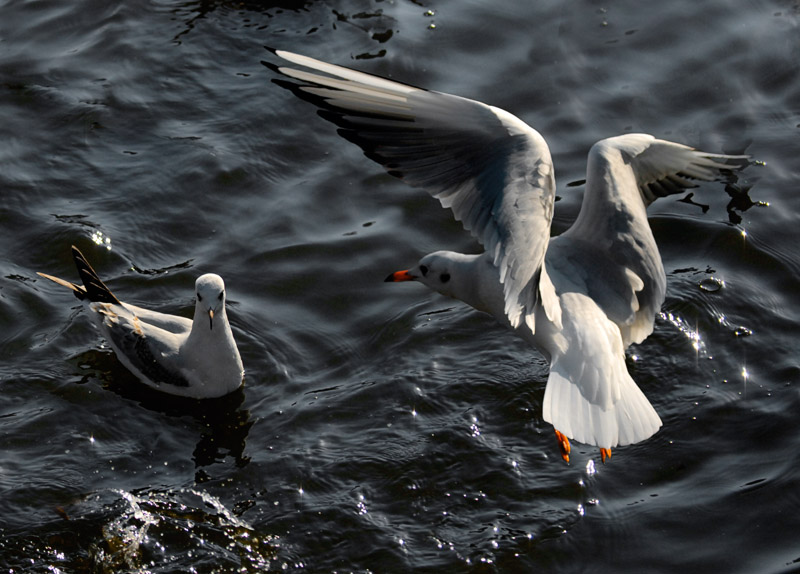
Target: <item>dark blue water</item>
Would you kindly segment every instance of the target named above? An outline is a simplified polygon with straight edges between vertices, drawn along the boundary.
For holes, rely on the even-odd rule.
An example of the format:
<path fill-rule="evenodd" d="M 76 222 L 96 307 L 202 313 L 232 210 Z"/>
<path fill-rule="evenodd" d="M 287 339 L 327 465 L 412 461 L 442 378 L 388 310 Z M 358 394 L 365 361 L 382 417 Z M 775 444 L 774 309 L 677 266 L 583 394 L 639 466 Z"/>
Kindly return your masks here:
<path fill-rule="evenodd" d="M 480 1 L 121 2 L 0 0 L 0 572 L 22 572 L 792 572 L 800 571 L 800 360 L 797 353 L 800 198 L 800 4 L 795 0 L 637 3 Z M 292 50 L 418 85 L 475 98 L 509 110 L 538 129 L 551 145 L 559 184 L 555 231 L 566 229 L 578 211 L 587 150 L 598 138 L 640 130 L 711 151 L 752 154 L 756 160 L 733 185 L 711 183 L 651 207 L 651 222 L 668 272 L 668 296 L 652 337 L 628 351 L 630 370 L 665 422 L 662 431 L 644 443 L 618 449 L 604 466 L 595 449 L 574 445 L 571 465 L 561 462 L 550 426 L 540 419 L 547 365 L 537 354 L 486 317 L 415 285 L 383 284 L 383 277 L 435 249 L 474 251 L 479 248 L 434 200 L 386 175 L 293 95 L 271 83 L 266 46 Z M 195 277 L 211 270 L 226 278 L 232 323 L 247 371 L 244 390 L 209 404 L 171 399 L 143 390 L 118 361 L 70 294 L 36 278 L 36 270 L 75 278 L 68 247 L 77 244 L 118 296 L 133 303 L 190 315 Z"/>

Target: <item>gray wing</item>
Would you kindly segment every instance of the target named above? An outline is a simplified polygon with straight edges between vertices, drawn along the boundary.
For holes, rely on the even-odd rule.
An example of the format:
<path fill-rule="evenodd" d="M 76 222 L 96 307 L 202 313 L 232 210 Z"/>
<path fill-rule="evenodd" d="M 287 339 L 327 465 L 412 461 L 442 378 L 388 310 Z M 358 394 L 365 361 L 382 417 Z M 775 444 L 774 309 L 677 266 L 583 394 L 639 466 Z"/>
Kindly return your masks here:
<path fill-rule="evenodd" d="M 193 323 L 191 319 L 181 316 L 154 311 L 127 303 L 121 304 L 142 321 L 147 324 L 164 330 L 177 335 L 187 335 L 191 330 Z"/>
<path fill-rule="evenodd" d="M 633 133 L 606 139 L 596 143 L 590 152 L 590 156 L 608 154 L 609 148 L 617 150 L 623 159 L 633 170 L 643 200 L 648 205 L 658 198 L 682 192 L 697 185 L 694 181 L 713 181 L 721 178 L 721 172 L 741 169 L 749 165 L 750 155 L 730 155 L 704 152 L 678 143 L 658 139 L 647 134 L 637 134 Z M 587 173 L 587 179 L 598 174 Z"/>
<path fill-rule="evenodd" d="M 660 255 L 645 214 L 645 208 L 657 198 L 680 192 L 695 185 L 694 181 L 708 181 L 720 178 L 722 170 L 739 169 L 747 165 L 748 156 L 705 153 L 677 143 L 657 139 L 647 134 L 626 134 L 597 142 L 590 151 L 587 169 L 586 189 L 580 212 L 575 224 L 554 243 L 553 250 L 561 250 L 564 243 L 571 242 L 570 252 L 584 251 L 583 261 L 572 268 L 595 277 L 603 275 L 613 279 L 586 281 L 586 291 L 615 320 L 622 330 L 625 343 L 640 342 L 652 332 L 654 317 L 665 299 L 666 279 Z"/>
<path fill-rule="evenodd" d="M 92 303 L 91 308 L 100 315 L 102 330 L 121 362 L 144 382 L 152 386 L 170 385 L 178 387 L 188 387 L 190 382 L 176 369 L 171 368 L 169 357 L 177 354 L 182 338 L 159 328 L 141 322 L 138 317 L 123 306 L 104 303 Z"/>
<path fill-rule="evenodd" d="M 542 293 L 546 310 L 558 305 L 543 266 L 553 212 L 555 182 L 549 149 L 539 133 L 508 112 L 479 102 L 443 93 L 428 91 L 287 52 L 275 51 L 276 55 L 294 64 L 316 70 L 312 72 L 264 64 L 295 81 L 272 80 L 321 108 L 320 115 L 340 127 L 339 134 L 362 148 L 366 156 L 382 165 L 389 173 L 416 187 L 424 188 L 454 214 L 492 256 L 504 286 L 505 312 L 514 328 L 525 320 L 533 330 L 533 309 L 538 300 L 540 279 L 544 277 Z"/>

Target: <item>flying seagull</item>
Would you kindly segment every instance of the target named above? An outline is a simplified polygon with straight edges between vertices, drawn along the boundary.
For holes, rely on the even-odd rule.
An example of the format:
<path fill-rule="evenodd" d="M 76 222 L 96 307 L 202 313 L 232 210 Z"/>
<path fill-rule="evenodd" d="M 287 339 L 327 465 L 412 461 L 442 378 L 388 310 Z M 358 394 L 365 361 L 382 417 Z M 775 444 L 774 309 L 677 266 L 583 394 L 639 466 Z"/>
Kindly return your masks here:
<path fill-rule="evenodd" d="M 389 173 L 437 198 L 486 249 L 477 256 L 441 250 L 424 256 L 414 267 L 391 274 L 386 281 L 416 281 L 492 315 L 548 358 L 550 367 L 543 403 L 543 418 L 554 426 L 563 458 L 569 462 L 570 440 L 600 447 L 603 462 L 614 447 L 636 443 L 651 437 L 663 425 L 658 414 L 628 373 L 624 353 L 629 344 L 642 342 L 653 330 L 655 316 L 665 299 L 666 277 L 645 209 L 656 199 L 695 186 L 694 180 L 717 180 L 723 170 L 740 169 L 749 157 L 707 153 L 645 134 L 627 134 L 595 142 L 589 153 L 584 197 L 578 218 L 567 231 L 551 239 L 550 232 L 555 195 L 554 171 L 548 146 L 539 133 L 509 112 L 474 100 L 415 87 L 284 51 L 272 52 L 293 66 L 263 64 L 288 78 L 272 81 L 319 107 L 319 115 L 339 127 L 338 134 L 362 148 L 366 156 L 382 165 Z"/>

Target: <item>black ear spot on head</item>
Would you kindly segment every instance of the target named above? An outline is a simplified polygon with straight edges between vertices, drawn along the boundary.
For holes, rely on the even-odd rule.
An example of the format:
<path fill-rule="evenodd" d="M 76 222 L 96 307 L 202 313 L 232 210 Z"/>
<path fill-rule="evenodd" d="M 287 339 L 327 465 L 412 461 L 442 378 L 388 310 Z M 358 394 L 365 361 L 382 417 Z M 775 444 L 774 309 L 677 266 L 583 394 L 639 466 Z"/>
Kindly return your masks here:
<path fill-rule="evenodd" d="M 447 283 L 450 279 L 450 274 L 448 273 L 443 273 L 442 275 L 441 273 L 440 279 L 442 283 Z"/>
<path fill-rule="evenodd" d="M 424 265 L 420 265 L 420 270 L 423 276 L 426 276 L 428 272 L 428 268 L 427 266 L 423 264 Z"/>

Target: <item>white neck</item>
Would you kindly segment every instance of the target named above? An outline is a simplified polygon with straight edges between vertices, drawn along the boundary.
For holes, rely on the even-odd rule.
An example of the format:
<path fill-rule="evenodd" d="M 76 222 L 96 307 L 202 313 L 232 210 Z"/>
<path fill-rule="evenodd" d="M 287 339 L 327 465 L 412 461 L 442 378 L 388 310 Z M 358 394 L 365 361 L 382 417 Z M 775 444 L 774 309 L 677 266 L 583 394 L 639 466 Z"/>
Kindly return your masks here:
<path fill-rule="evenodd" d="M 494 265 L 489 254 L 470 255 L 452 252 L 446 252 L 452 261 L 451 272 L 451 280 L 447 290 L 440 291 L 444 294 L 463 301 L 477 310 L 491 314 L 499 321 L 504 324 L 508 323 L 504 309 L 504 301 L 503 288 L 500 282 L 498 269 Z"/>

